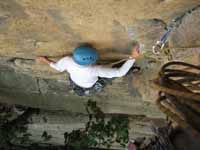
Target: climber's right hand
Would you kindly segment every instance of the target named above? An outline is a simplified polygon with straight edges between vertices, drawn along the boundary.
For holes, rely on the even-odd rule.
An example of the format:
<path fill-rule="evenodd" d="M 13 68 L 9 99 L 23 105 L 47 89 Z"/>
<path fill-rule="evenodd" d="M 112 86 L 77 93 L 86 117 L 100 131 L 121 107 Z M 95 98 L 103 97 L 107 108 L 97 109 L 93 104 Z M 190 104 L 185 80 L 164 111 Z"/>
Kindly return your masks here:
<path fill-rule="evenodd" d="M 45 63 L 50 64 L 51 62 L 47 57 L 43 56 L 38 56 L 36 59 L 37 62 Z"/>

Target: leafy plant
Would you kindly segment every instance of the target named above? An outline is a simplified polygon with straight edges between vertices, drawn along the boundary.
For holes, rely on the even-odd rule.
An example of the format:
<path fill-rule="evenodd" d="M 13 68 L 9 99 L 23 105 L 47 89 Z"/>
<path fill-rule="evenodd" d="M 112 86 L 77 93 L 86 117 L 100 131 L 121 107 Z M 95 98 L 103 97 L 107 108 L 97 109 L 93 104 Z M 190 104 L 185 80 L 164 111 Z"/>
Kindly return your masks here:
<path fill-rule="evenodd" d="M 49 134 L 45 131 L 44 131 L 41 137 L 45 140 L 43 141 L 49 141 L 52 137 L 53 136 Z"/>
<path fill-rule="evenodd" d="M 86 110 L 88 114 L 89 118 L 89 121 L 85 124 L 85 129 L 81 130 L 74 130 L 70 133 L 66 132 L 64 136 L 65 138 L 65 143 L 67 148 L 72 149 L 80 150 L 81 149 L 87 149 L 90 147 L 97 147 L 102 146 L 107 147 L 109 148 L 112 144 L 116 142 L 123 146 L 125 146 L 128 142 L 129 134 L 128 130 L 128 126 L 129 122 L 128 118 L 129 117 L 117 115 L 119 116 L 113 116 L 109 119 L 105 119 L 105 115 L 97 105 L 95 101 L 93 101 L 89 100 L 86 106 Z"/>
<path fill-rule="evenodd" d="M 25 112 L 24 113 L 20 115 L 16 115 L 16 114 L 13 110 L 13 106 L 5 104 L 0 104 L 0 111 L 1 109 L 0 116 L 0 149 L 9 149 L 13 142 L 18 142 L 22 144 L 28 141 L 29 140 L 29 136 L 32 136 L 28 133 L 27 132 L 27 127 L 28 119 L 31 114 L 35 113 L 35 110 L 33 109 L 24 108 L 25 110 Z"/>

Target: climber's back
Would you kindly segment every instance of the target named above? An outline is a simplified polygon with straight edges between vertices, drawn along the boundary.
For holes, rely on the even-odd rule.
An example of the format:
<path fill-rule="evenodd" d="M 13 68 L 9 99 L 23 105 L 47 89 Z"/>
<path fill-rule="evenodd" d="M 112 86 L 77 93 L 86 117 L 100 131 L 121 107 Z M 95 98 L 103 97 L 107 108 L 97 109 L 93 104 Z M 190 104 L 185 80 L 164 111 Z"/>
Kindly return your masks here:
<path fill-rule="evenodd" d="M 139 55 L 139 47 L 133 47 L 132 52 L 130 56 L 126 62 L 119 68 L 112 68 L 99 65 L 95 65 L 98 58 L 98 54 L 96 50 L 93 48 L 89 46 L 82 46 L 77 48 L 73 51 L 73 56 L 67 56 L 63 58 L 56 62 L 56 63 L 50 60 L 45 57 L 39 57 L 39 60 L 49 64 L 50 66 L 60 72 L 67 71 L 70 75 L 70 80 L 74 83 L 72 84 L 77 85 L 77 87 L 88 89 L 89 88 L 95 87 L 95 85 L 99 83 L 98 82 L 99 77 L 102 78 L 106 78 L 121 77 L 125 75 L 133 65 L 135 61 L 135 60 Z"/>

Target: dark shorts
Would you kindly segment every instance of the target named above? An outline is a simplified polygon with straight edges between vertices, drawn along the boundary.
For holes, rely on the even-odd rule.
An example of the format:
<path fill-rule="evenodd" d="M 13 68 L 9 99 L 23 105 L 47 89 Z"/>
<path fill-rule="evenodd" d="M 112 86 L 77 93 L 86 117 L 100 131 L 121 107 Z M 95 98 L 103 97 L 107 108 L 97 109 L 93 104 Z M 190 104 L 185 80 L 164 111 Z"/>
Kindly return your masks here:
<path fill-rule="evenodd" d="M 79 86 L 70 79 L 72 78 L 69 78 L 70 84 L 70 86 L 76 94 L 80 96 L 89 95 L 101 92 L 103 89 L 107 84 L 111 84 L 112 79 L 104 78 L 99 78 L 97 82 L 90 88 L 83 88 Z"/>

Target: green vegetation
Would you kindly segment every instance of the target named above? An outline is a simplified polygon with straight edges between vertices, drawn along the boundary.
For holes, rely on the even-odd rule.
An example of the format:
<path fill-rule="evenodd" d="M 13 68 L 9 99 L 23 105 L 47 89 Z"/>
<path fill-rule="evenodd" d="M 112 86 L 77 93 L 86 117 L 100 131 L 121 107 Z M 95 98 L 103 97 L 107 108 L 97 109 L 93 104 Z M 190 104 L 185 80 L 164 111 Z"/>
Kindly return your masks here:
<path fill-rule="evenodd" d="M 88 121 L 86 124 L 84 129 L 75 130 L 70 133 L 64 133 L 65 143 L 65 149 L 73 149 L 77 150 L 93 148 L 102 147 L 108 148 L 114 143 L 118 143 L 125 147 L 128 142 L 129 138 L 129 134 L 128 127 L 129 121 L 127 116 L 115 115 L 116 116 L 111 115 L 110 117 L 106 116 L 97 105 L 95 101 L 89 100 L 86 105 L 86 109 L 88 114 Z M 28 119 L 33 113 L 36 113 L 36 110 L 30 108 L 26 108 L 23 114 L 19 115 L 14 112 L 12 106 L 8 106 L 9 110 L 2 110 L 0 114 L 0 148 L 7 149 L 13 147 L 13 144 L 18 144 L 18 146 L 23 146 L 29 143 L 29 138 L 30 134 L 27 133 L 27 129 Z M 48 141 L 53 137 L 44 130 L 42 137 L 44 141 Z"/>
<path fill-rule="evenodd" d="M 52 137 L 52 135 L 49 135 L 45 130 L 42 135 L 42 137 L 44 140 L 45 141 L 49 141 Z"/>
<path fill-rule="evenodd" d="M 88 113 L 89 119 L 89 120 L 86 124 L 84 129 L 75 130 L 70 133 L 65 132 L 65 143 L 67 148 L 70 149 L 74 149 L 78 150 L 83 149 L 89 149 L 89 147 L 98 147 L 100 146 L 109 148 L 112 144 L 116 142 L 125 147 L 126 144 L 128 143 L 129 137 L 128 127 L 129 121 L 127 116 L 113 116 L 109 119 L 105 119 L 105 115 L 101 110 L 96 104 L 96 102 L 89 100 L 86 106 L 86 109 Z"/>
<path fill-rule="evenodd" d="M 18 114 L 14 112 L 13 108 L 15 107 L 11 105 L 11 106 L 4 104 L 0 104 L 0 149 L 9 149 L 12 147 L 13 143 L 17 143 L 22 144 L 26 143 L 29 139 L 30 134 L 27 133 L 27 126 L 26 126 L 28 122 L 27 120 L 31 114 L 35 112 L 35 110 L 26 108 L 23 108 L 26 110 L 22 115 L 18 116 Z"/>

